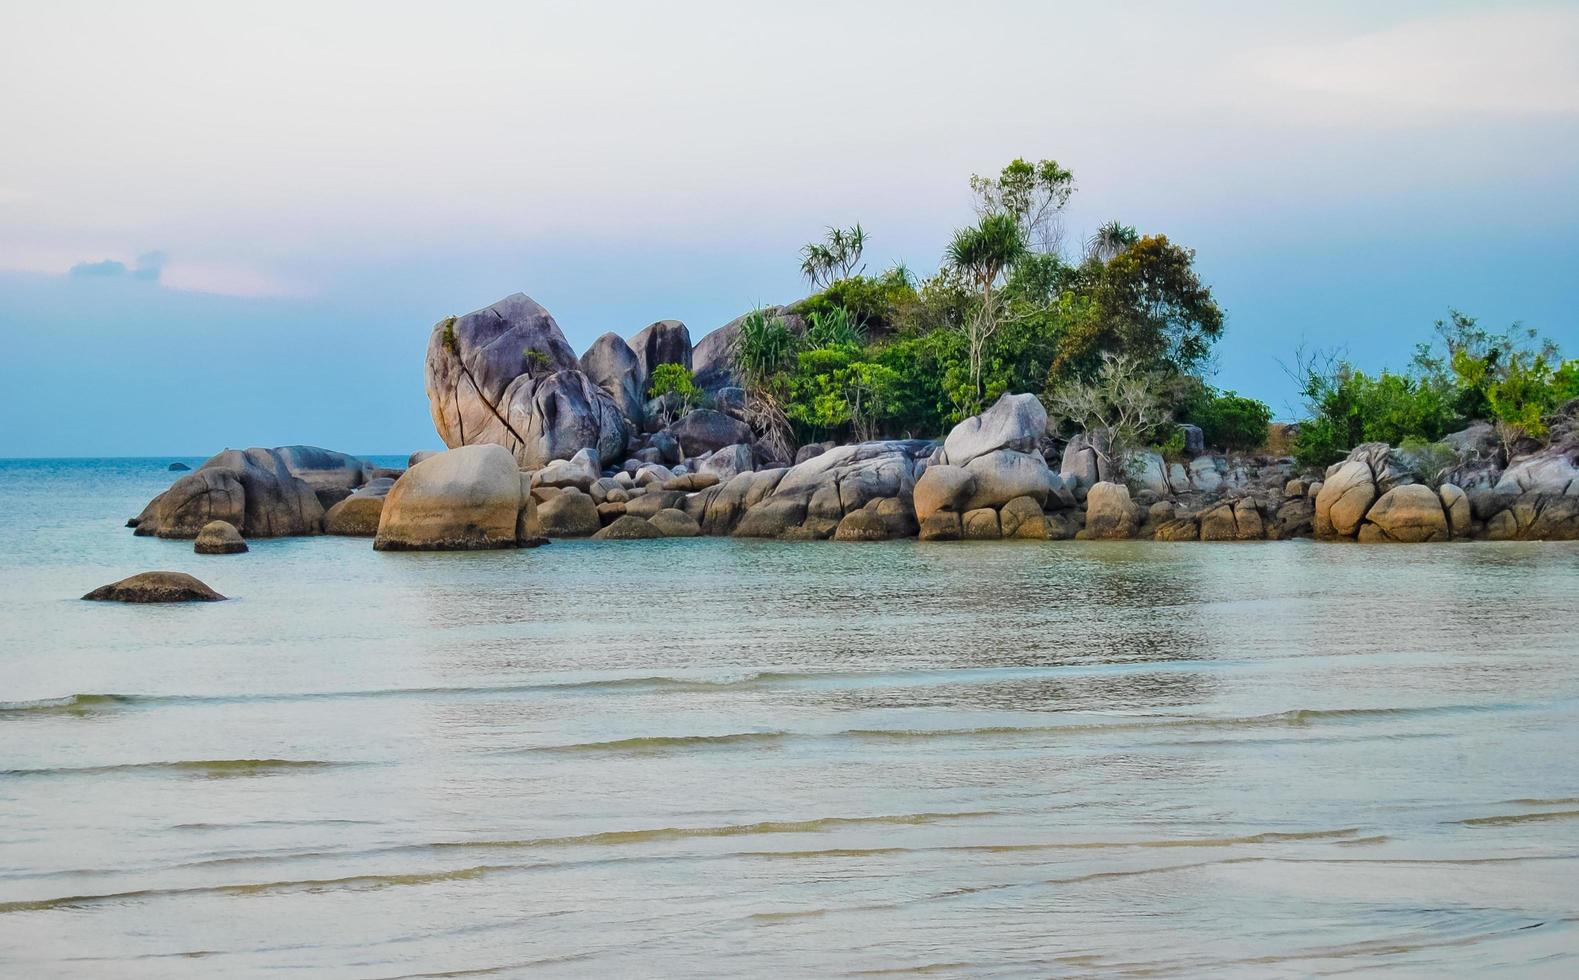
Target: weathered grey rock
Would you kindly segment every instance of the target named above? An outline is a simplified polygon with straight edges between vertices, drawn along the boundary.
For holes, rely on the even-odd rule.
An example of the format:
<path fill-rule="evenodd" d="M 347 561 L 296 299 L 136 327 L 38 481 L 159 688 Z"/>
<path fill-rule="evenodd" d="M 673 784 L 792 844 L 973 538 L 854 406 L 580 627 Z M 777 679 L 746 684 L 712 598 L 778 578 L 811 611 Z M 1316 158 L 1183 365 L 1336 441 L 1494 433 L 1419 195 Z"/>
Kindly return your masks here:
<path fill-rule="evenodd" d="M 601 476 L 586 489 L 596 505 L 607 502 L 609 493 L 615 491 L 623 491 L 622 485 L 612 477 Z"/>
<path fill-rule="evenodd" d="M 1310 536 L 1314 531 L 1314 499 L 1308 495 L 1287 502 L 1277 509 L 1272 536 L 1278 539 L 1285 539 Z"/>
<path fill-rule="evenodd" d="M 1486 525 L 1486 537 L 1493 540 L 1579 540 L 1579 496 L 1526 494 L 1516 498 L 1511 506 L 1492 515 Z"/>
<path fill-rule="evenodd" d="M 605 527 L 620 517 L 625 515 L 626 507 L 624 502 L 604 502 L 596 505 L 600 521 Z"/>
<path fill-rule="evenodd" d="M 1024 453 L 1004 448 L 974 457 L 963 469 L 973 477 L 972 491 L 960 508 L 966 511 L 982 508 L 999 508 L 1016 497 L 1029 496 L 1039 504 L 1044 506 L 1062 482 L 1049 470 L 1039 453 Z"/>
<path fill-rule="evenodd" d="M 167 468 L 168 471 L 176 472 L 181 471 L 190 471 L 191 467 L 186 463 L 177 461 L 169 464 Z"/>
<path fill-rule="evenodd" d="M 636 517 L 627 515 L 619 517 L 606 527 L 602 528 L 591 536 L 596 540 L 633 540 L 661 538 L 665 535 L 649 521 Z"/>
<path fill-rule="evenodd" d="M 727 535 L 733 533 L 744 514 L 772 493 L 786 472 L 787 468 L 772 468 L 738 475 L 725 483 L 686 497 L 682 507 L 699 521 L 706 535 Z"/>
<path fill-rule="evenodd" d="M 749 445 L 740 443 L 724 447 L 711 454 L 702 464 L 698 472 L 717 475 L 721 482 L 726 482 L 741 473 L 752 471 L 756 467 L 753 454 Z"/>
<path fill-rule="evenodd" d="M 838 447 L 789 469 L 779 479 L 771 495 L 749 509 L 732 533 L 738 536 L 784 536 L 790 527 L 802 527 L 804 532 L 793 537 L 830 536 L 844 516 L 880 498 L 899 498 L 909 508 L 918 466 L 933 449 L 932 443 L 914 439 L 870 442 Z"/>
<path fill-rule="evenodd" d="M 324 518 L 324 532 L 329 535 L 374 537 L 377 533 L 384 503 L 396 480 L 388 477 L 379 477 L 373 479 L 350 495 L 329 509 Z"/>
<path fill-rule="evenodd" d="M 713 407 L 719 411 L 740 418 L 747 409 L 747 394 L 744 388 L 734 386 L 724 386 L 713 392 Z"/>
<path fill-rule="evenodd" d="M 449 447 L 490 442 L 514 449 L 526 441 L 525 434 L 511 432 L 507 393 L 530 368 L 539 377 L 578 368 L 578 360 L 550 314 L 530 298 L 518 292 L 486 308 L 435 324 L 428 346 L 425 375 L 431 412 L 439 435 Z M 528 463 L 538 467 L 552 455 Z M 569 457 L 574 449 L 558 455 Z"/>
<path fill-rule="evenodd" d="M 311 446 L 296 445 L 279 447 L 274 450 L 292 476 L 305 481 L 317 494 L 327 490 L 353 490 L 366 482 L 371 476 L 372 464 L 347 454 Z"/>
<path fill-rule="evenodd" d="M 1072 490 L 1086 490 L 1103 479 L 1102 469 L 1100 457 L 1087 434 L 1080 434 L 1071 439 L 1063 451 L 1059 476 Z"/>
<path fill-rule="evenodd" d="M 651 324 L 631 338 L 630 345 L 641 366 L 644 392 L 654 368 L 662 364 L 678 364 L 690 371 L 693 367 L 692 345 L 688 329 L 683 322 L 676 320 L 662 320 Z"/>
<path fill-rule="evenodd" d="M 551 460 L 537 470 L 533 479 L 533 485 L 560 488 L 573 487 L 589 494 L 592 486 L 601 479 L 601 467 L 597 453 L 590 449 L 582 449 L 569 459 L 559 459 Z"/>
<path fill-rule="evenodd" d="M 677 439 L 686 457 L 695 456 L 733 445 L 750 442 L 752 435 L 750 427 L 739 420 L 710 409 L 697 409 L 687 414 L 669 426 L 666 431 Z"/>
<path fill-rule="evenodd" d="M 1398 485 L 1382 495 L 1368 511 L 1359 533 L 1360 541 L 1389 541 L 1411 543 L 1447 540 L 1451 532 L 1440 496 L 1425 485 Z"/>
<path fill-rule="evenodd" d="M 1579 441 L 1566 441 L 1548 446 L 1534 453 L 1516 457 L 1512 460 L 1495 485 L 1497 492 L 1515 494 L 1530 494 L 1546 496 L 1579 496 Z"/>
<path fill-rule="evenodd" d="M 170 538 L 194 538 L 209 521 L 223 520 L 237 527 L 248 538 L 321 534 L 324 511 L 316 493 L 305 481 L 291 474 L 279 450 L 254 448 L 246 450 L 224 450 L 197 469 L 177 479 L 139 518 L 135 533 Z"/>
<path fill-rule="evenodd" d="M 1155 451 L 1145 450 L 1130 454 L 1125 463 L 1125 471 L 1132 487 L 1141 491 L 1148 491 L 1158 497 L 1167 496 L 1175 492 L 1168 479 L 1168 467 L 1162 456 Z"/>
<path fill-rule="evenodd" d="M 975 476 L 965 468 L 946 464 L 928 466 L 916 482 L 913 491 L 914 508 L 918 519 L 923 521 L 939 510 L 962 512 L 967 509 L 964 505 L 975 491 Z"/>
<path fill-rule="evenodd" d="M 887 540 L 891 537 L 888 527 L 876 510 L 870 507 L 854 511 L 842 518 L 833 535 L 833 540 L 840 541 L 866 542 Z"/>
<path fill-rule="evenodd" d="M 794 464 L 798 465 L 824 453 L 837 444 L 830 442 L 818 442 L 804 445 L 797 449 L 794 459 Z"/>
<path fill-rule="evenodd" d="M 195 553 L 214 555 L 245 553 L 248 547 L 238 530 L 226 521 L 212 521 L 203 527 L 195 539 L 194 546 Z"/>
<path fill-rule="evenodd" d="M 386 492 L 374 546 L 378 550 L 474 550 L 513 547 L 536 540 L 536 509 L 512 455 L 500 445 L 488 444 L 458 448 L 426 459 L 413 466 Z"/>
<path fill-rule="evenodd" d="M 1199 514 L 1199 525 L 1200 541 L 1232 541 L 1238 539 L 1238 530 L 1233 503 L 1221 503 Z"/>
<path fill-rule="evenodd" d="M 692 354 L 691 366 L 695 383 L 706 392 L 714 392 L 726 387 L 738 386 L 733 365 L 733 349 L 742 322 L 752 314 L 746 313 L 710 332 L 695 344 Z M 772 306 L 762 309 L 765 316 L 781 318 L 792 333 L 798 334 L 804 331 L 804 321 L 797 315 L 790 313 L 787 307 Z"/>
<path fill-rule="evenodd" d="M 1184 433 L 1184 452 L 1191 460 L 1206 453 L 1206 449 L 1203 430 L 1199 426 L 1192 424 L 1180 424 L 1177 428 Z"/>
<path fill-rule="evenodd" d="M 597 532 L 603 527 L 598 511 L 590 496 L 574 488 L 564 488 L 538 506 L 538 517 L 545 536 L 552 538 L 587 537 Z"/>
<path fill-rule="evenodd" d="M 1225 477 L 1220 469 L 1221 463 L 1216 457 L 1203 455 L 1191 461 L 1188 468 L 1190 485 L 1194 490 L 1207 493 L 1214 493 L 1222 487 Z"/>
<path fill-rule="evenodd" d="M 629 433 L 623 414 L 610 395 L 579 370 L 566 370 L 542 377 L 523 374 L 507 388 L 502 398 L 507 428 L 498 442 L 513 452 L 521 468 L 536 469 L 555 459 L 569 459 L 582 449 L 594 449 L 599 459 L 619 459 L 625 454 Z"/>
<path fill-rule="evenodd" d="M 683 508 L 687 496 L 684 492 L 653 489 L 626 502 L 625 513 L 651 520 L 661 510 L 672 508 Z"/>
<path fill-rule="evenodd" d="M 641 361 L 626 341 L 616 333 L 608 332 L 599 337 L 582 355 L 579 362 L 580 370 L 611 397 L 617 407 L 634 426 L 641 427 L 646 399 L 645 374 Z"/>
<path fill-rule="evenodd" d="M 1120 483 L 1099 482 L 1090 489 L 1087 498 L 1086 523 L 1079 536 L 1088 539 L 1124 539 L 1133 537 L 1137 528 L 1137 521 L 1128 488 Z"/>
<path fill-rule="evenodd" d="M 670 466 L 680 464 L 684 459 L 684 454 L 678 440 L 670 433 L 666 431 L 661 431 L 654 434 L 651 438 L 651 448 L 658 452 L 658 461 Z"/>
<path fill-rule="evenodd" d="M 169 571 L 151 571 L 137 574 L 108 585 L 97 588 L 83 596 L 83 600 L 137 603 L 158 603 L 200 601 L 223 601 L 225 597 L 189 574 Z"/>
<path fill-rule="evenodd" d="M 1037 450 L 1046 431 L 1047 413 L 1036 396 L 1029 394 L 1005 394 L 985 412 L 962 421 L 951 430 L 944 441 L 945 461 L 954 466 L 965 466 L 978 457 L 1003 448 L 1027 454 Z"/>
<path fill-rule="evenodd" d="M 661 532 L 663 536 L 672 538 L 697 536 L 702 532 L 697 520 L 683 511 L 672 507 L 660 510 L 649 519 L 650 524 Z"/>
<path fill-rule="evenodd" d="M 1370 466 L 1363 460 L 1350 460 L 1341 464 L 1336 471 L 1329 471 L 1316 498 L 1314 522 L 1316 536 L 1324 538 L 1354 536 L 1378 495 Z"/>
<path fill-rule="evenodd" d="M 634 477 L 635 487 L 662 486 L 675 478 L 676 474 L 670 468 L 658 463 L 647 463 L 638 468 Z"/>

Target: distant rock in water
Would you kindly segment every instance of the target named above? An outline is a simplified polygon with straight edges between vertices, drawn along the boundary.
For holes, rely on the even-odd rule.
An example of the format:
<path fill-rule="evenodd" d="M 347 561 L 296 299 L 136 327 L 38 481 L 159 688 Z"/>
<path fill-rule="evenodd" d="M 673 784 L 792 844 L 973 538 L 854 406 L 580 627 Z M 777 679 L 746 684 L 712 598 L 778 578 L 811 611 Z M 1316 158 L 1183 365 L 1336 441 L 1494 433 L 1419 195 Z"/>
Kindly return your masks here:
<path fill-rule="evenodd" d="M 169 464 L 166 470 L 173 472 L 190 471 L 191 467 L 185 463 L 177 461 Z"/>
<path fill-rule="evenodd" d="M 152 571 L 137 574 L 94 590 L 83 596 L 83 600 L 135 603 L 163 603 L 200 601 L 204 602 L 221 601 L 227 598 L 192 576 L 184 573 L 167 571 Z"/>
<path fill-rule="evenodd" d="M 177 479 L 170 488 L 150 502 L 136 520 L 136 535 L 169 538 L 195 538 L 205 525 L 216 520 L 228 522 L 249 538 L 321 534 L 324 509 L 312 485 L 292 472 L 287 460 L 300 455 L 301 446 L 282 449 L 225 450 L 192 472 Z M 325 480 L 338 480 L 350 477 L 325 477 L 321 471 L 309 474 Z"/>
<path fill-rule="evenodd" d="M 238 530 L 228 522 L 217 520 L 205 525 L 198 534 L 194 543 L 194 553 L 215 555 L 244 553 L 248 551 L 248 547 Z"/>

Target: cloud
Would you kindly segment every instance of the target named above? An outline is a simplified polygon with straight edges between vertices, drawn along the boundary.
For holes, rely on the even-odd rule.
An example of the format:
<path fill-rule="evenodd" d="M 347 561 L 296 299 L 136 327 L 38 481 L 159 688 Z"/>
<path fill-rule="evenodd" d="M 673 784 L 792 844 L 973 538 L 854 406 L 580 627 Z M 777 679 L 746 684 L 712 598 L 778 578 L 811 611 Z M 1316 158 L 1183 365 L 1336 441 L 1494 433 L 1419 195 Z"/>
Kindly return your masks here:
<path fill-rule="evenodd" d="M 1579 113 L 1579 9 L 1550 6 L 1513 6 L 1420 19 L 1341 40 L 1265 47 L 1246 55 L 1251 69 L 1266 79 L 1296 90 L 1362 101 L 1374 109 L 1395 108 L 1414 115 L 1425 109 L 1449 113 L 1476 111 L 1502 114 Z"/>
<path fill-rule="evenodd" d="M 71 267 L 68 274 L 71 278 L 94 279 L 128 278 L 140 281 L 159 282 L 165 261 L 164 252 L 152 251 L 141 254 L 132 267 L 123 262 L 111 259 L 78 262 Z"/>

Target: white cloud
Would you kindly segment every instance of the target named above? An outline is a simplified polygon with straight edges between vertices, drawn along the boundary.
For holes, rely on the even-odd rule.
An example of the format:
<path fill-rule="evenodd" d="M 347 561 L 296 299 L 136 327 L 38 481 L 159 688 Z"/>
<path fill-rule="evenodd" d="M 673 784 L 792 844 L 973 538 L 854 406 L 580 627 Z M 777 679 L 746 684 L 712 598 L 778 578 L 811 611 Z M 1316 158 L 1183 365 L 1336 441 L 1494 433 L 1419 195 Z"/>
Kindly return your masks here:
<path fill-rule="evenodd" d="M 1361 100 L 1372 109 L 1394 109 L 1416 114 L 1425 109 L 1449 113 L 1472 111 L 1506 114 L 1579 113 L 1579 8 L 1551 6 L 1508 7 L 1410 21 L 1387 29 L 1335 41 L 1265 47 L 1249 53 L 1246 60 L 1259 76 L 1295 90 Z"/>

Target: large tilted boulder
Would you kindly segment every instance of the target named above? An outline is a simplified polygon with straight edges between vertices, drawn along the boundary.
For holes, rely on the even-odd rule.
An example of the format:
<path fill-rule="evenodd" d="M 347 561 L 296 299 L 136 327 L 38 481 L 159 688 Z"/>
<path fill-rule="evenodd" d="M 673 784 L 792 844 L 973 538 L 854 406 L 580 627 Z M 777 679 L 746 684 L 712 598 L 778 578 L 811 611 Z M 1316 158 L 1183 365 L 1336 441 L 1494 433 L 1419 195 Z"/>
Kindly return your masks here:
<path fill-rule="evenodd" d="M 625 416 L 612 396 L 586 375 L 551 315 L 530 298 L 518 293 L 474 313 L 441 321 L 431 333 L 426 360 L 426 385 L 436 430 L 449 447 L 495 443 L 509 449 L 521 467 L 538 468 L 553 459 L 566 459 L 582 448 L 595 448 L 603 459 L 621 459 L 628 436 Z"/>
<path fill-rule="evenodd" d="M 474 550 L 504 548 L 537 543 L 541 535 L 535 506 L 512 454 L 501 446 L 485 444 L 461 447 L 430 457 L 407 470 L 387 493 L 374 546 L 377 550 Z"/>
<path fill-rule="evenodd" d="M 216 520 L 228 522 L 249 538 L 321 534 L 324 509 L 311 485 L 291 473 L 281 450 L 254 448 L 245 450 L 225 450 L 176 481 L 145 508 L 135 524 L 137 535 L 170 538 L 195 538 L 205 525 Z"/>
<path fill-rule="evenodd" d="M 108 585 L 97 588 L 83 596 L 83 600 L 135 603 L 160 603 L 198 601 L 221 601 L 227 598 L 186 572 L 155 571 L 137 574 Z"/>
<path fill-rule="evenodd" d="M 683 322 L 676 320 L 661 320 L 650 325 L 632 337 L 629 345 L 640 363 L 644 385 L 656 367 L 663 364 L 677 364 L 690 371 L 693 366 L 692 345 L 688 328 Z"/>
<path fill-rule="evenodd" d="M 715 474 L 721 482 L 726 482 L 741 473 L 755 469 L 755 461 L 750 446 L 745 443 L 737 443 L 722 448 L 709 455 L 701 465 L 699 472 Z"/>
<path fill-rule="evenodd" d="M 348 454 L 313 446 L 295 445 L 274 449 L 291 474 L 307 483 L 327 507 L 367 482 L 375 468 L 372 464 Z"/>
<path fill-rule="evenodd" d="M 1502 473 L 1495 486 L 1498 492 L 1508 494 L 1530 494 L 1546 496 L 1579 496 L 1579 441 L 1565 440 L 1546 447 L 1534 453 L 1514 458 Z"/>
<path fill-rule="evenodd" d="M 1062 481 L 1072 490 L 1083 488 L 1087 489 L 1106 478 L 1106 469 L 1093 443 L 1093 436 L 1083 433 L 1073 437 L 1065 447 L 1062 455 L 1059 475 Z"/>
<path fill-rule="evenodd" d="M 697 409 L 688 413 L 667 427 L 664 431 L 676 439 L 685 456 L 690 457 L 720 450 L 732 445 L 749 443 L 752 437 L 752 431 L 746 423 L 711 409 Z"/>
<path fill-rule="evenodd" d="M 643 409 L 646 399 L 646 377 L 641 361 L 624 339 L 614 332 L 608 332 L 599 337 L 580 358 L 580 370 L 611 396 L 616 405 L 628 420 L 639 426 L 643 419 Z"/>
<path fill-rule="evenodd" d="M 1005 394 L 985 412 L 964 420 L 951 430 L 944 441 L 942 462 L 957 466 L 965 466 L 978 457 L 994 451 L 1004 449 L 1027 453 L 1037 450 L 1047 427 L 1046 412 L 1037 396 L 1030 394 Z"/>
<path fill-rule="evenodd" d="M 377 533 L 385 501 L 396 480 L 389 477 L 379 477 L 372 480 L 330 508 L 324 518 L 324 529 L 326 534 L 344 536 L 375 537 Z"/>
<path fill-rule="evenodd" d="M 1440 495 L 1427 486 L 1412 484 L 1394 487 L 1381 496 L 1367 513 L 1358 533 L 1361 542 L 1399 542 L 1412 543 L 1448 540 L 1451 531 Z"/>

